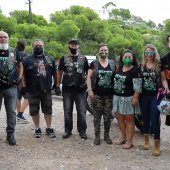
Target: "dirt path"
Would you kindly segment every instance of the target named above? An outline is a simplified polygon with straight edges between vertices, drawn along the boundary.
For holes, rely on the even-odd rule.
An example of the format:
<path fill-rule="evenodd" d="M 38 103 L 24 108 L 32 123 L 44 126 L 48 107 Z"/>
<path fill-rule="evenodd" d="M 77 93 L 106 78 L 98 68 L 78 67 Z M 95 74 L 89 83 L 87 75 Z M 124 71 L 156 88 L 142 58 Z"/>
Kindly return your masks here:
<path fill-rule="evenodd" d="M 126 170 L 124 169 L 133 170 L 170 170 L 170 164 L 169 158 L 170 154 L 170 127 L 164 125 L 165 120 L 165 116 L 162 114 L 161 141 L 161 156 L 156 157 L 152 155 L 153 147 L 153 137 L 151 137 L 151 145 L 150 150 L 146 151 L 142 149 L 141 145 L 143 144 L 143 136 L 136 128 L 134 139 L 134 147 L 129 150 L 123 150 L 121 146 L 107 145 L 103 139 L 103 125 L 102 128 L 102 132 L 101 136 L 102 140 L 99 146 L 93 144 L 94 137 L 93 120 L 93 116 L 89 113 L 87 113 L 87 117 L 88 129 L 87 127 L 88 140 L 81 140 L 76 128 L 76 113 L 74 110 L 74 126 L 73 135 L 67 139 L 62 139 L 62 135 L 64 130 L 62 100 L 60 97 L 53 97 L 53 108 L 54 112 L 53 119 L 53 126 L 57 136 L 54 140 L 45 135 L 45 128 L 46 128 L 44 120 L 42 115 L 41 122 L 42 136 L 39 140 L 33 137 L 34 131 L 34 127 L 31 119 L 28 113 L 28 109 L 26 110 L 25 115 L 31 122 L 27 124 L 21 124 L 17 123 L 15 136 L 17 141 L 17 146 L 10 146 L 5 142 L 6 135 L 5 130 L 6 124 L 6 119 L 3 106 L 0 116 L 0 164 L 0 170 L 73 170 Z M 110 135 L 113 141 L 120 136 L 117 121 L 113 120 L 111 127 L 111 133 Z"/>

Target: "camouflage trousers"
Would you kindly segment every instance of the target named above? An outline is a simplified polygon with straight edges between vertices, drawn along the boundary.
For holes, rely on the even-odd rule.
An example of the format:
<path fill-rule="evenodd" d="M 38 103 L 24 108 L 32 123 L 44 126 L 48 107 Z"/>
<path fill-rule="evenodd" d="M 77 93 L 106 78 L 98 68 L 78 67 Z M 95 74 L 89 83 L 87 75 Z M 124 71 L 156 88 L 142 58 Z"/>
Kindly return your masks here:
<path fill-rule="evenodd" d="M 104 137 L 108 137 L 109 135 L 111 123 L 111 117 L 112 105 L 112 101 L 113 97 L 112 95 L 106 96 L 101 96 L 103 97 L 96 95 L 95 96 L 92 102 L 94 113 L 94 118 L 93 122 L 94 124 L 95 136 L 100 136 L 101 130 L 100 132 L 101 120 L 101 119 L 103 115 L 104 125 Z"/>

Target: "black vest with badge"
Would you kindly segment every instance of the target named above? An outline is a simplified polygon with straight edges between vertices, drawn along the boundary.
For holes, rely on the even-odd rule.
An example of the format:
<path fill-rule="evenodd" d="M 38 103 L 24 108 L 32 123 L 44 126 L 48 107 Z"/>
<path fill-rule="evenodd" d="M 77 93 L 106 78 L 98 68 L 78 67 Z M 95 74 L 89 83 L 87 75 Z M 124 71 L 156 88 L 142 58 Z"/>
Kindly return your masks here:
<path fill-rule="evenodd" d="M 35 55 L 30 55 L 26 57 L 25 57 L 23 61 L 24 61 L 24 68 L 25 78 L 26 86 L 28 90 L 28 92 L 33 92 L 37 90 L 36 87 L 37 87 L 36 83 L 36 79 L 38 66 L 37 57 L 33 56 Z M 53 60 L 50 56 L 46 55 L 43 55 L 43 59 L 47 75 L 48 83 L 47 81 L 48 87 L 49 88 L 45 90 L 49 90 L 51 89 L 52 81 L 52 76 L 55 68 L 53 68 Z"/>
<path fill-rule="evenodd" d="M 83 54 L 78 54 L 78 57 L 77 62 L 75 62 L 73 61 L 71 56 L 69 55 L 71 54 L 66 54 L 64 57 L 64 64 L 65 68 L 63 76 L 63 85 L 70 86 L 80 87 L 81 85 L 85 83 L 85 79 L 84 64 L 85 56 L 81 55 Z"/>
<path fill-rule="evenodd" d="M 0 56 L 0 86 L 2 82 L 4 84 L 5 84 L 9 86 L 14 84 L 14 79 L 15 81 L 18 77 L 17 61 L 16 60 L 16 52 L 15 48 L 9 47 L 9 55 L 7 56 L 3 56 L 5 57 Z"/>
<path fill-rule="evenodd" d="M 96 85 L 97 80 L 98 68 L 99 64 L 99 60 L 97 59 L 91 62 L 95 63 L 94 64 L 94 69 L 92 79 L 92 90 L 94 90 Z M 108 62 L 112 71 L 112 75 L 113 73 L 114 75 L 116 68 L 115 64 L 113 60 L 108 60 Z"/>

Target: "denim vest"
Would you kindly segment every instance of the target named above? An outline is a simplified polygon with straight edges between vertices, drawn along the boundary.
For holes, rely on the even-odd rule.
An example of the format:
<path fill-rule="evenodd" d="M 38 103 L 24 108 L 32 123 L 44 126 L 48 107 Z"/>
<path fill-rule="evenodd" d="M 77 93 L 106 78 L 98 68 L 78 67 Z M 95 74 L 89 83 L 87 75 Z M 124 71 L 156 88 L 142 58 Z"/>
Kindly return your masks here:
<path fill-rule="evenodd" d="M 36 61 L 37 63 L 37 59 L 34 55 L 30 55 L 24 58 L 24 66 L 25 80 L 28 91 L 31 91 L 32 92 L 36 90 L 36 83 L 35 79 L 36 81 L 37 68 Z M 54 71 L 52 70 L 54 70 L 53 65 L 53 61 L 51 57 L 49 56 L 47 56 L 43 55 L 44 64 L 46 69 L 48 82 L 47 81 L 48 85 L 48 89 L 45 90 L 49 90 L 51 89 L 52 81 L 52 76 Z"/>

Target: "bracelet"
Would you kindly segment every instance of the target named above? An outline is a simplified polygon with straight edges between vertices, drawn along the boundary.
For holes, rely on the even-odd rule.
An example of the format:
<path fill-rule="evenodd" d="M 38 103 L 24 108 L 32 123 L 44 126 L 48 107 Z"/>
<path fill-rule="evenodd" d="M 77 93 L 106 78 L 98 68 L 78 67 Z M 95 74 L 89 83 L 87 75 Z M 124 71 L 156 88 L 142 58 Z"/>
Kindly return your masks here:
<path fill-rule="evenodd" d="M 93 91 L 90 89 L 88 90 L 86 91 L 88 92 Z"/>

